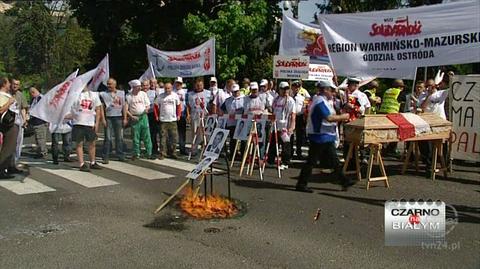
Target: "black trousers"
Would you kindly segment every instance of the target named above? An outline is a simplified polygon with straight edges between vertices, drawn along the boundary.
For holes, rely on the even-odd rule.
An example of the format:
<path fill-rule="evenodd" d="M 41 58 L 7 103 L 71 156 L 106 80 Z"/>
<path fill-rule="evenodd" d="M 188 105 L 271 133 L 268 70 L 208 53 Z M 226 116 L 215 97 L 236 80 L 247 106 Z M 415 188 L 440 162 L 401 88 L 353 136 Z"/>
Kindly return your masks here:
<path fill-rule="evenodd" d="M 185 154 L 186 154 L 186 150 L 185 146 L 186 142 L 186 133 L 187 127 L 186 118 L 182 116 L 177 122 L 177 127 L 179 147 L 180 153 Z"/>
<path fill-rule="evenodd" d="M 148 119 L 150 134 L 152 145 L 152 154 L 154 155 L 158 155 L 159 151 L 159 146 L 158 139 L 157 139 L 160 133 L 159 122 L 155 120 L 155 118 L 154 113 L 147 113 Z"/>
<path fill-rule="evenodd" d="M 281 148 L 281 158 L 282 164 L 287 165 L 291 164 L 290 163 L 291 157 L 291 143 L 289 142 L 284 142 L 281 138 L 281 132 L 277 132 L 278 144 L 279 148 Z M 276 150 L 274 137 L 270 146 L 268 154 L 268 163 L 270 164 L 274 164 L 277 152 Z M 276 133 L 272 133 L 273 136 Z"/>
<path fill-rule="evenodd" d="M 301 171 L 297 184 L 298 187 L 306 187 L 311 178 L 312 174 L 312 170 L 316 165 L 319 161 L 322 168 L 327 168 L 334 169 L 334 173 L 338 179 L 340 179 L 341 183 L 344 184 L 348 181 L 345 176 L 340 162 L 336 153 L 335 142 L 323 143 L 317 143 L 310 141 L 308 156 L 307 161 L 304 165 Z"/>
<path fill-rule="evenodd" d="M 291 151 L 293 154 L 293 145 L 294 145 L 293 141 L 295 141 L 296 151 L 296 156 L 300 157 L 301 155 L 302 157 L 302 146 L 305 145 L 306 139 L 306 122 L 304 116 L 305 115 L 298 115 L 296 116 L 295 125 L 295 131 L 293 135 L 292 133 L 291 140 Z"/>
<path fill-rule="evenodd" d="M 11 162 L 11 157 L 15 154 L 16 148 L 17 137 L 19 129 L 18 125 L 14 124 L 12 127 L 3 133 L 4 137 L 3 138 L 3 144 L 0 153 L 0 167 L 1 171 L 0 172 L 2 172 L 10 166 Z"/>

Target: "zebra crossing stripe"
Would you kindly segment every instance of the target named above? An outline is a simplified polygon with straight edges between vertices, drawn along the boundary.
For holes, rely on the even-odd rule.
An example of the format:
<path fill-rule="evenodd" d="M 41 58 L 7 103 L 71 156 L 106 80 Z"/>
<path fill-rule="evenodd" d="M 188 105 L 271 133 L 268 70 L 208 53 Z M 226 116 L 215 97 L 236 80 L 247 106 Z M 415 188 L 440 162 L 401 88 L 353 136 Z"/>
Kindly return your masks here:
<path fill-rule="evenodd" d="M 45 185 L 29 177 L 25 177 L 22 183 L 20 180 L 20 178 L 16 178 L 10 181 L 8 181 L 4 180 L 0 181 L 0 187 L 2 187 L 19 195 L 32 194 L 38 193 L 51 192 L 55 191 L 55 189 Z"/>
<path fill-rule="evenodd" d="M 54 169 L 39 167 L 37 166 L 36 168 L 63 178 L 88 188 L 92 188 L 120 184 L 112 180 L 107 179 L 91 173 L 78 171 L 79 170 L 65 169 Z"/>
<path fill-rule="evenodd" d="M 114 161 L 109 161 L 109 164 L 101 165 L 109 169 L 115 170 L 116 171 L 148 180 L 163 179 L 170 178 L 174 177 L 174 175 L 163 173 L 156 170 L 130 164 L 124 162 Z"/>

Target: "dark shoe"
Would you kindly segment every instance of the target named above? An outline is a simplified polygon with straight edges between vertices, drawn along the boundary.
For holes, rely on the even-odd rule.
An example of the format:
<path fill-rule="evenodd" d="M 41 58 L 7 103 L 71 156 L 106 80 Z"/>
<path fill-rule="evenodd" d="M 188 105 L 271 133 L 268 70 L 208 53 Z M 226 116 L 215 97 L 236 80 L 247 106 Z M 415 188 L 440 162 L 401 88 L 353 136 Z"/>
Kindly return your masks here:
<path fill-rule="evenodd" d="M 161 153 L 159 156 L 158 154 L 158 159 L 161 160 L 165 159 L 164 158 L 164 157 Z"/>
<path fill-rule="evenodd" d="M 156 159 L 155 155 L 150 155 L 146 158 L 150 160 L 155 160 Z"/>
<path fill-rule="evenodd" d="M 84 163 L 80 168 L 79 170 L 83 172 L 90 172 L 90 169 L 87 164 Z"/>
<path fill-rule="evenodd" d="M 188 153 L 184 150 L 182 150 L 178 153 L 180 153 L 180 155 L 188 155 Z"/>
<path fill-rule="evenodd" d="M 349 187 L 350 187 L 356 183 L 353 181 L 348 180 L 343 183 L 342 184 L 342 191 L 347 191 Z"/>
<path fill-rule="evenodd" d="M 178 156 L 175 154 L 170 154 L 172 155 L 168 156 L 169 158 L 174 159 L 178 159 Z"/>
<path fill-rule="evenodd" d="M 117 159 L 119 160 L 117 161 L 124 162 L 127 160 L 123 157 Z"/>
<path fill-rule="evenodd" d="M 73 160 L 69 157 L 65 157 L 64 160 L 64 162 L 73 162 Z"/>
<path fill-rule="evenodd" d="M 39 154 L 34 157 L 36 159 L 46 159 L 47 158 L 47 154 Z"/>
<path fill-rule="evenodd" d="M 60 164 L 59 163 L 59 161 L 57 160 L 53 160 L 53 164 L 56 165 Z"/>
<path fill-rule="evenodd" d="M 99 170 L 103 168 L 99 165 L 97 164 L 99 163 L 95 162 L 94 163 L 90 165 L 90 169 L 94 169 Z"/>
<path fill-rule="evenodd" d="M 425 178 L 430 179 L 432 176 L 431 170 L 430 169 L 426 170 L 425 177 Z"/>
<path fill-rule="evenodd" d="M 6 173 L 9 175 L 15 174 L 19 174 L 23 173 L 23 171 L 18 169 L 15 167 L 13 168 L 8 168 Z"/>
<path fill-rule="evenodd" d="M 309 193 L 313 193 L 314 191 L 310 188 L 306 186 L 296 186 L 295 190 L 301 192 Z"/>
<path fill-rule="evenodd" d="M 103 159 L 103 164 L 109 164 L 109 159 Z"/>
<path fill-rule="evenodd" d="M 1 173 L 0 174 L 0 180 L 14 179 L 13 178 L 15 177 L 12 175 L 10 175 L 4 172 L 3 172 Z"/>
<path fill-rule="evenodd" d="M 133 155 L 131 158 L 132 161 L 134 161 L 140 157 L 136 155 Z"/>

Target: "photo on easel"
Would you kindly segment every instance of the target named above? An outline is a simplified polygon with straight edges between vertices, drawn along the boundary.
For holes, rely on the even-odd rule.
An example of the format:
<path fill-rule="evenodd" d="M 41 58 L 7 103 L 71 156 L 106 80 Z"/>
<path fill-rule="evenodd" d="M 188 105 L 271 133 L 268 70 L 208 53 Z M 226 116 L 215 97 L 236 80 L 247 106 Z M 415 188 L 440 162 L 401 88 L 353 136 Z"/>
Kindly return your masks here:
<path fill-rule="evenodd" d="M 207 170 L 210 165 L 214 162 L 216 158 L 213 156 L 208 156 L 204 158 L 196 165 L 196 166 L 194 169 L 187 174 L 186 178 L 192 179 L 196 179 L 203 173 Z"/>
<path fill-rule="evenodd" d="M 204 152 L 204 156 L 212 156 L 218 158 L 219 155 L 229 135 L 229 130 L 222 129 L 218 128 L 216 128 L 211 136 L 208 144 L 206 147 Z"/>
<path fill-rule="evenodd" d="M 227 116 L 221 116 L 223 117 L 218 117 L 217 120 L 217 124 L 216 128 L 226 129 L 226 125 L 228 118 Z"/>
<path fill-rule="evenodd" d="M 252 120 L 250 119 L 239 119 L 237 122 L 233 138 L 237 140 L 246 141 L 248 138 L 250 131 L 252 123 Z"/>
<path fill-rule="evenodd" d="M 257 122 L 256 123 L 258 139 L 259 143 L 264 143 L 266 135 L 265 136 L 266 130 L 266 125 L 267 121 L 266 119 L 262 119 Z"/>
<path fill-rule="evenodd" d="M 211 115 L 209 116 L 208 116 L 206 121 L 205 128 L 205 134 L 209 136 L 211 135 L 215 127 L 216 115 Z"/>

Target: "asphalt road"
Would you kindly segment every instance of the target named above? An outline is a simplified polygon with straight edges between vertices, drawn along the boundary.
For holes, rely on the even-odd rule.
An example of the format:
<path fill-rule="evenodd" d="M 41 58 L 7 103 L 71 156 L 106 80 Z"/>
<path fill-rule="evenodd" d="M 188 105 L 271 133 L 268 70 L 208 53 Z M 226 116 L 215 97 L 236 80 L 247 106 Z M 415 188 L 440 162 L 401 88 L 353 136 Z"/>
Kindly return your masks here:
<path fill-rule="evenodd" d="M 125 164 L 113 163 L 100 170 L 79 175 L 70 164 L 54 165 L 25 158 L 28 169 L 24 185 L 0 185 L 0 268 L 402 268 L 480 268 L 479 248 L 480 244 L 479 167 L 462 166 L 449 178 L 432 181 L 412 172 L 405 176 L 398 175 L 399 162 L 387 162 L 387 171 L 390 175 L 390 190 L 379 183 L 366 192 L 364 182 L 360 182 L 346 192 L 340 191 L 340 186 L 327 175 L 318 175 L 311 185 L 316 193 L 308 194 L 292 191 L 299 169 L 294 167 L 285 172 L 282 179 L 276 179 L 274 169 L 268 169 L 263 183 L 256 177 L 238 177 L 238 168 L 233 169 L 232 196 L 244 203 L 247 209 L 243 216 L 226 220 L 200 221 L 186 218 L 173 206 L 168 207 L 155 216 L 152 211 L 183 182 L 189 166 L 181 160 L 176 162 L 139 160 Z M 460 223 L 447 236 L 448 244 L 440 249 L 423 249 L 419 247 L 386 247 L 384 243 L 384 200 L 401 199 L 439 199 L 457 208 Z M 215 178 L 215 190 L 226 194 L 226 178 Z M 322 210 L 318 221 L 312 220 L 318 208 Z"/>

